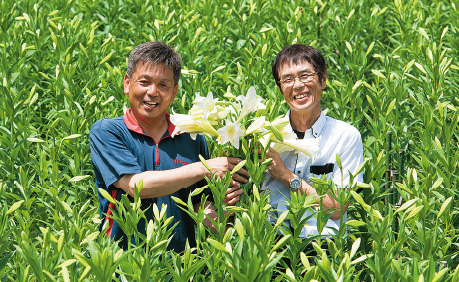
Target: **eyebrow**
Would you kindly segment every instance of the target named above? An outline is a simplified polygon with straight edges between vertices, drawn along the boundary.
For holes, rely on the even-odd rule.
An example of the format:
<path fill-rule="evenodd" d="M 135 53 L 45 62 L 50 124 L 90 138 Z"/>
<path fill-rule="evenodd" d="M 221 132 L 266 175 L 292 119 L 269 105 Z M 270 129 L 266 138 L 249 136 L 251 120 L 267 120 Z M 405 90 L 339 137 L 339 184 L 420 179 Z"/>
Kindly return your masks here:
<path fill-rule="evenodd" d="M 154 79 L 156 81 L 165 81 L 172 82 L 174 81 L 167 78 L 164 77 L 164 78 L 155 79 L 151 76 L 147 74 L 143 74 L 138 76 L 137 80 L 140 79 L 147 79 L 152 80 Z"/>

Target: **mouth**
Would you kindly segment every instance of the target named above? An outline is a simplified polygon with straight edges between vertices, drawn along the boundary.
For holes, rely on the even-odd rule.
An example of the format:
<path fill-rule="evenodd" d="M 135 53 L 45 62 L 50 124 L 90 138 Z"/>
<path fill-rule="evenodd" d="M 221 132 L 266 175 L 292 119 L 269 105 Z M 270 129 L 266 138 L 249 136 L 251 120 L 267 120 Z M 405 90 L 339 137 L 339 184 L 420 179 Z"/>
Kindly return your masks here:
<path fill-rule="evenodd" d="M 152 107 L 152 108 L 157 106 L 159 104 L 156 102 L 152 102 L 150 101 L 146 102 L 148 101 L 144 101 L 144 105 L 146 105 L 148 107 Z"/>
<path fill-rule="evenodd" d="M 309 97 L 311 95 L 308 93 L 303 93 L 305 94 L 300 94 L 295 96 L 294 99 L 294 100 L 298 100 Z"/>

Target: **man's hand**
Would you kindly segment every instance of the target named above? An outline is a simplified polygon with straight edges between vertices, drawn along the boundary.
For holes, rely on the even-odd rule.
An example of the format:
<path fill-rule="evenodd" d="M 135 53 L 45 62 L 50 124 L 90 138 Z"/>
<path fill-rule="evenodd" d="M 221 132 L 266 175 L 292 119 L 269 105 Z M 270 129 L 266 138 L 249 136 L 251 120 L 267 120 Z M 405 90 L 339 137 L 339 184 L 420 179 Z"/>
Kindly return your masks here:
<path fill-rule="evenodd" d="M 232 206 L 238 202 L 240 198 L 240 195 L 243 194 L 243 190 L 240 188 L 240 184 L 238 183 L 237 182 L 235 186 L 231 186 L 227 189 L 224 201 L 227 206 Z"/>
<path fill-rule="evenodd" d="M 285 177 L 286 172 L 290 172 L 284 165 L 280 156 L 278 152 L 271 148 L 270 147 L 266 155 L 266 158 L 272 158 L 272 160 L 271 164 L 267 167 L 269 172 L 274 179 L 284 182 L 283 180 Z"/>
<path fill-rule="evenodd" d="M 226 176 L 226 171 L 231 172 L 237 164 L 239 164 L 242 160 L 238 158 L 232 157 L 220 157 L 216 158 L 210 159 L 206 161 L 211 170 L 212 174 L 215 172 L 216 177 L 222 178 Z M 249 175 L 247 169 L 241 168 L 238 172 L 232 175 L 232 181 L 229 187 L 237 185 L 236 181 L 240 183 L 247 183 Z M 209 178 L 211 177 L 211 173 L 209 172 L 205 175 Z"/>

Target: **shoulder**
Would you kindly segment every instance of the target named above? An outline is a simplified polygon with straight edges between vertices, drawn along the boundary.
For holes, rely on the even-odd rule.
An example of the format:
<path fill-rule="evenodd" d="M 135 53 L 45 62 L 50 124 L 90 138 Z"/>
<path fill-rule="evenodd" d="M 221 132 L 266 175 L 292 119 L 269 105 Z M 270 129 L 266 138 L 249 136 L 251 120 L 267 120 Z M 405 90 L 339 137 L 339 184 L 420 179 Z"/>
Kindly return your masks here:
<path fill-rule="evenodd" d="M 361 138 L 359 130 L 350 124 L 347 123 L 343 121 L 332 118 L 333 117 L 326 116 L 326 122 L 324 127 L 330 134 L 342 136 L 347 136 L 357 138 Z"/>
<path fill-rule="evenodd" d="M 116 118 L 104 118 L 99 120 L 95 122 L 91 128 L 90 132 L 91 134 L 95 134 L 98 132 L 105 131 L 109 131 L 118 129 L 119 130 L 127 126 L 125 126 L 124 122 L 122 117 L 118 117 Z"/>

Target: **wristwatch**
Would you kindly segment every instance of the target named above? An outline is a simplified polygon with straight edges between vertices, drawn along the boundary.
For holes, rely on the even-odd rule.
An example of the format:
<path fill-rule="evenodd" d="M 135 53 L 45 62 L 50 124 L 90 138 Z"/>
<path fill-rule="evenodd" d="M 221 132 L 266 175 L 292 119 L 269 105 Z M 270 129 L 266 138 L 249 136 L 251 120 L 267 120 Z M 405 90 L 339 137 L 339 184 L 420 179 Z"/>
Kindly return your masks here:
<path fill-rule="evenodd" d="M 297 174 L 290 182 L 290 189 L 293 190 L 299 189 L 301 186 L 301 179 Z"/>

